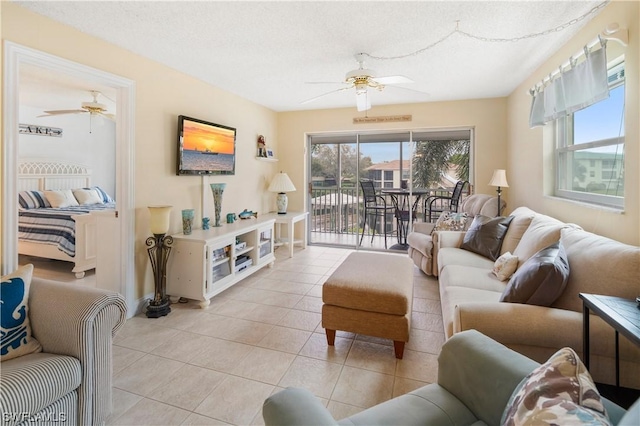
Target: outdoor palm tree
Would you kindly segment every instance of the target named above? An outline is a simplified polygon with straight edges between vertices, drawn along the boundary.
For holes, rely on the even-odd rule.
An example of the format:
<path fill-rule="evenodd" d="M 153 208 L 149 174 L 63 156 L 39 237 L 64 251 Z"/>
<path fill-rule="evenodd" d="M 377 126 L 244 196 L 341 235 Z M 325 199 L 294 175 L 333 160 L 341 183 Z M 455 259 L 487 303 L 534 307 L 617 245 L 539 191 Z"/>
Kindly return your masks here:
<path fill-rule="evenodd" d="M 439 186 L 442 179 L 442 175 L 450 171 L 451 165 L 455 166 L 456 172 L 456 177 L 460 180 L 469 180 L 469 160 L 470 140 L 453 140 L 447 141 L 437 140 L 435 141 L 417 141 L 415 153 L 413 157 L 413 185 L 417 187 L 430 188 Z"/>

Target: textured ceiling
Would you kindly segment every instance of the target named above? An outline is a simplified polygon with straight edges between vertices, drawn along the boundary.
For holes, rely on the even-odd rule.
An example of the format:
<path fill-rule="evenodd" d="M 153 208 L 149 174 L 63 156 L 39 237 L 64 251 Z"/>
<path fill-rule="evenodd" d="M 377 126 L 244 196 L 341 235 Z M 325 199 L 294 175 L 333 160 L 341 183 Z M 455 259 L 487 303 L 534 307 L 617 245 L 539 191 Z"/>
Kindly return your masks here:
<path fill-rule="evenodd" d="M 195 77 L 277 111 L 346 107 L 355 105 L 355 92 L 351 90 L 331 94 L 306 104 L 300 102 L 342 87 L 345 73 L 358 67 L 353 55 L 361 52 L 384 57 L 410 54 L 433 44 L 455 30 L 457 20 L 461 31 L 487 38 L 514 38 L 555 28 L 583 15 L 602 2 L 596 1 L 425 1 L 421 2 L 393 1 L 367 2 L 363 1 L 277 2 L 161 1 L 124 2 L 110 1 L 17 1 L 19 5 Z M 392 60 L 367 59 L 365 66 L 375 71 L 375 76 L 404 75 L 416 83 L 387 87 L 381 92 L 373 91 L 369 97 L 374 105 L 453 100 L 504 96 L 510 93 L 543 62 L 596 14 L 592 13 L 574 25 L 540 37 L 507 42 L 486 42 L 455 33 L 442 42 L 422 53 Z M 325 84 L 309 84 L 309 82 L 329 82 Z"/>

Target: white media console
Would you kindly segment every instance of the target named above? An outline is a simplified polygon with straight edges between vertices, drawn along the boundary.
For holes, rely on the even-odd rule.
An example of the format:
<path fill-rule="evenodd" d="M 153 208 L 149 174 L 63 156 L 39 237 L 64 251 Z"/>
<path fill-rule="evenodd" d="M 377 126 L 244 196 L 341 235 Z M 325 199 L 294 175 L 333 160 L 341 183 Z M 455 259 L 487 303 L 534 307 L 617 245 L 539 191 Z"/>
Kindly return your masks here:
<path fill-rule="evenodd" d="M 231 224 L 226 223 L 219 227 L 212 227 L 208 230 L 195 230 L 189 235 L 180 234 L 172 235 L 174 241 L 167 267 L 167 295 L 174 297 L 182 297 L 200 302 L 200 308 L 206 308 L 210 303 L 210 299 L 265 266 L 272 267 L 275 260 L 274 251 L 274 219 L 268 217 L 239 220 Z"/>

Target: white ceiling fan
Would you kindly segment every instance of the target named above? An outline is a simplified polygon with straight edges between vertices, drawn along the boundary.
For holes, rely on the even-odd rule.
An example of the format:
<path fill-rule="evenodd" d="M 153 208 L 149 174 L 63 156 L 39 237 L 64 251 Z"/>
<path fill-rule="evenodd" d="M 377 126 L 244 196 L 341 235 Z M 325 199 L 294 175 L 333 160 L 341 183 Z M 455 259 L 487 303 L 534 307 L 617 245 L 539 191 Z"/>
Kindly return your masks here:
<path fill-rule="evenodd" d="M 381 92 L 387 85 L 414 83 L 413 80 L 401 75 L 376 77 L 374 71 L 369 69 L 364 68 L 364 54 L 355 54 L 355 58 L 358 63 L 358 69 L 350 71 L 346 74 L 344 82 L 310 82 L 307 84 L 344 84 L 346 86 L 303 101 L 301 104 L 309 103 L 328 95 L 339 92 L 349 90 L 355 88 L 357 111 L 365 111 L 371 109 L 371 103 L 368 94 L 369 88 L 376 89 Z M 398 88 L 419 92 L 414 90 L 398 86 Z M 418 93 L 426 94 L 423 91 Z"/>
<path fill-rule="evenodd" d="M 115 120 L 115 115 L 107 112 L 107 105 L 98 102 L 98 96 L 100 96 L 101 92 L 94 90 L 89 91 L 94 99 L 90 102 L 82 102 L 81 109 L 58 110 L 54 110 L 44 111 L 44 114 L 37 117 L 45 117 L 49 116 L 70 114 L 89 113 L 91 116 L 96 115 L 100 115 L 107 118 L 111 120 Z"/>

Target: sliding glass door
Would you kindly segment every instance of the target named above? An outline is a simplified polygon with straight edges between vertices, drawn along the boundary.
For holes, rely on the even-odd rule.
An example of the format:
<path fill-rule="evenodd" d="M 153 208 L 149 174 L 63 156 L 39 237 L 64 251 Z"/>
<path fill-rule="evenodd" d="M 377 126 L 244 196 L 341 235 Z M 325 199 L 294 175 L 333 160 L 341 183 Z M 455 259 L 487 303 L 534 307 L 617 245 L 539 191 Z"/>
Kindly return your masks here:
<path fill-rule="evenodd" d="M 317 139 L 310 146 L 310 173 L 309 182 L 310 234 L 309 242 L 336 245 L 354 246 L 359 224 L 358 168 L 362 163 L 358 160 L 356 135 L 341 135 Z"/>
<path fill-rule="evenodd" d="M 455 131 L 408 131 L 317 134 L 309 136 L 308 180 L 309 184 L 308 205 L 310 213 L 309 240 L 310 244 L 323 244 L 375 250 L 396 249 L 406 249 L 406 236 L 414 220 L 420 220 L 424 217 L 421 197 L 427 194 L 425 188 L 446 194 L 460 176 L 469 181 L 470 129 Z M 378 210 L 365 209 L 367 205 L 362 190 L 362 181 L 371 182 L 376 191 L 378 205 L 388 206 L 388 210 L 382 213 Z"/>

